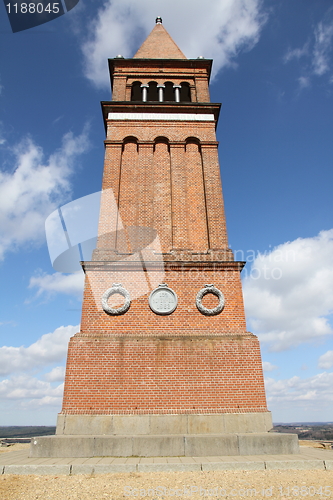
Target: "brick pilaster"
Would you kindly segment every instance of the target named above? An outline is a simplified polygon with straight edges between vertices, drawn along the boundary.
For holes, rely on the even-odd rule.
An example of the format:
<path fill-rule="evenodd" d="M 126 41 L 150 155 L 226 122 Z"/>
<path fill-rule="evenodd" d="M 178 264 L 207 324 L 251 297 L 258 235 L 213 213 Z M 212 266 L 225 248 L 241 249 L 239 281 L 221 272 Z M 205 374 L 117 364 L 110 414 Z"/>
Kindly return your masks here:
<path fill-rule="evenodd" d="M 184 143 L 171 143 L 170 149 L 171 163 L 171 178 L 172 190 L 171 194 L 172 212 L 173 234 L 173 249 L 189 249 L 189 234 L 187 211 L 187 188 L 185 162 L 185 152 Z"/>
<path fill-rule="evenodd" d="M 217 149 L 217 145 L 207 145 L 203 144 L 201 149 L 202 153 L 202 160 L 204 176 L 206 199 L 208 222 L 210 249 L 224 249 L 228 248 L 228 243 L 225 217 L 220 174 Z"/>
<path fill-rule="evenodd" d="M 153 180 L 154 198 L 153 202 L 154 228 L 157 230 L 163 252 L 169 252 L 172 248 L 172 212 L 171 189 L 171 169 L 169 148 L 169 144 L 164 142 L 156 142 L 155 147 L 153 161 Z"/>

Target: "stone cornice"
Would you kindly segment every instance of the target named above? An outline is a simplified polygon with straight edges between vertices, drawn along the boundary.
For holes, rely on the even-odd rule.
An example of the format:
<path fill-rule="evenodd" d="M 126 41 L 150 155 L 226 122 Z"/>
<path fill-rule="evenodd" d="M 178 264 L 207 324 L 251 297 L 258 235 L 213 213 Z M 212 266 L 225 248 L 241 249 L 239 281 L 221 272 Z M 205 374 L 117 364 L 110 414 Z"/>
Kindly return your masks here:
<path fill-rule="evenodd" d="M 181 102 L 182 103 L 168 102 L 145 102 L 123 101 L 101 101 L 102 112 L 104 120 L 105 130 L 107 129 L 107 124 L 109 113 L 122 113 L 126 114 L 133 113 L 145 113 L 149 114 L 154 113 L 164 114 L 191 115 L 195 114 L 204 115 L 214 115 L 215 127 L 216 128 L 219 117 L 221 107 L 221 103 L 201 103 L 191 102 L 187 103 Z"/>

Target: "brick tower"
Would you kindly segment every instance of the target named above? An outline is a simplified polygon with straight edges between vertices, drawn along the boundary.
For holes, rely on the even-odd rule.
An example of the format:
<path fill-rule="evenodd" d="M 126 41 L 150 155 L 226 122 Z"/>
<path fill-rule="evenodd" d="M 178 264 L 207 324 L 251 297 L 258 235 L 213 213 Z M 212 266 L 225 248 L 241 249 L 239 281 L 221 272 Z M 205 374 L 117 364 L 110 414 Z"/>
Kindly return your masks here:
<path fill-rule="evenodd" d="M 90 262 L 81 262 L 86 275 L 82 314 L 81 331 L 70 340 L 62 412 L 58 415 L 57 433 L 47 451 L 39 437 L 33 452 L 37 456 L 96 455 L 137 456 L 214 455 L 292 452 L 293 444 L 267 432 L 272 427 L 270 414 L 267 410 L 258 338 L 246 330 L 240 274 L 244 263 L 235 261 L 228 245 L 215 131 L 221 104 L 210 103 L 208 87 L 212 61 L 203 58 L 187 59 L 163 27 L 161 19 L 157 18 L 154 29 L 131 60 L 119 56 L 109 61 L 113 94 L 111 102 L 102 102 L 106 131 L 104 172 L 97 247 Z"/>

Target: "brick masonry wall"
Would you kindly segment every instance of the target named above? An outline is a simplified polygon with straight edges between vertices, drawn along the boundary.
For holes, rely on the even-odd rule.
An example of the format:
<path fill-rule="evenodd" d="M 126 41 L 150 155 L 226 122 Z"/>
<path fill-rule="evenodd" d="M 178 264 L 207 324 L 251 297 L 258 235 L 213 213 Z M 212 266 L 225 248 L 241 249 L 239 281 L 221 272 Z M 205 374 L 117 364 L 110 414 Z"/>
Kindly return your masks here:
<path fill-rule="evenodd" d="M 110 120 L 108 126 L 108 141 L 106 146 L 103 190 L 112 189 L 119 208 L 119 214 L 122 226 L 138 226 L 151 227 L 158 230 L 164 253 L 173 249 L 183 249 L 206 252 L 210 248 L 228 249 L 228 244 L 225 219 L 214 122 L 148 122 L 140 123 L 128 120 L 114 122 Z M 100 219 L 98 248 L 110 248 L 111 243 L 106 234 L 110 232 L 110 218 L 116 219 L 117 213 L 110 213 L 110 204 L 102 204 Z M 159 213 L 164 213 L 162 226 Z"/>
<path fill-rule="evenodd" d="M 124 270 L 125 262 L 123 269 L 118 271 L 87 269 L 82 312 L 81 331 L 95 336 L 101 334 L 125 335 L 129 334 L 148 335 L 153 335 L 160 332 L 177 336 L 195 332 L 200 335 L 241 334 L 246 333 L 246 327 L 242 293 L 239 270 L 232 267 L 224 268 L 212 265 L 209 269 L 202 269 L 200 263 L 182 267 L 176 263 L 168 265 L 165 270 L 135 271 Z M 117 316 L 108 315 L 102 310 L 101 300 L 103 293 L 111 287 L 113 283 L 121 283 L 130 293 L 132 300 L 130 308 L 125 314 Z M 172 314 L 165 316 L 158 315 L 151 311 L 148 302 L 148 298 L 151 291 L 165 281 L 175 292 L 178 297 L 178 307 Z M 213 316 L 206 316 L 198 311 L 195 301 L 197 294 L 206 284 L 214 284 L 225 296 L 225 307 L 219 315 Z M 118 307 L 125 300 L 119 295 L 112 295 L 108 302 L 111 307 Z M 205 301 L 217 301 L 214 295 L 210 294 L 205 297 Z"/>
<path fill-rule="evenodd" d="M 148 292 L 132 301 L 130 308 L 123 316 L 110 316 L 103 311 L 99 299 L 111 282 L 124 281 L 124 271 L 87 271 L 87 276 L 82 317 L 81 332 L 71 339 L 69 348 L 63 408 L 62 412 L 66 414 L 205 413 L 267 412 L 259 345 L 256 337 L 246 332 L 239 270 L 230 268 L 222 270 L 202 270 L 194 267 L 165 271 L 165 280 L 178 296 L 178 306 L 171 315 L 161 316 L 154 313 L 149 307 L 148 300 L 151 280 L 144 271 L 127 272 L 127 288 L 142 293 L 146 287 Z M 214 283 L 225 295 L 225 308 L 219 315 L 211 317 L 203 315 L 195 306 L 195 296 L 205 283 Z M 216 306 L 217 298 L 210 294 L 203 299 L 203 304 L 210 309 Z M 121 305 L 115 300 L 118 296 L 112 296 L 108 303 L 114 307 Z"/>
<path fill-rule="evenodd" d="M 112 337 L 75 336 L 70 343 L 68 357 L 68 366 L 62 413 L 67 414 L 103 414 L 224 413 L 267 412 L 264 389 L 260 373 L 261 365 L 258 340 L 254 336 L 193 338 L 188 330 L 188 336 L 180 338 L 163 337 L 155 338 L 126 336 Z"/>

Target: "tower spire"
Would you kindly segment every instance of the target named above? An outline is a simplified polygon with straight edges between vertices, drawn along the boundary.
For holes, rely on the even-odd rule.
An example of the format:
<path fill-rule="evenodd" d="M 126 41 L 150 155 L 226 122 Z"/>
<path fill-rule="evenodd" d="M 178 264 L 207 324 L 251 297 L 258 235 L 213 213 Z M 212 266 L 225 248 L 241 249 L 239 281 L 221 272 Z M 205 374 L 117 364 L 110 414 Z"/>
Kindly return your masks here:
<path fill-rule="evenodd" d="M 134 58 L 151 59 L 186 59 L 186 57 L 163 26 L 162 19 L 159 15 L 156 19 L 156 23 L 153 29 L 134 56 Z"/>

